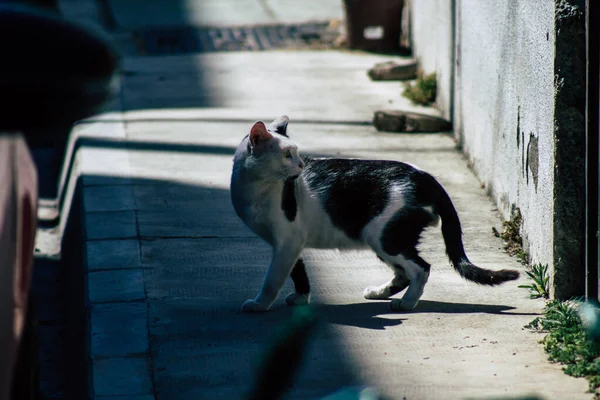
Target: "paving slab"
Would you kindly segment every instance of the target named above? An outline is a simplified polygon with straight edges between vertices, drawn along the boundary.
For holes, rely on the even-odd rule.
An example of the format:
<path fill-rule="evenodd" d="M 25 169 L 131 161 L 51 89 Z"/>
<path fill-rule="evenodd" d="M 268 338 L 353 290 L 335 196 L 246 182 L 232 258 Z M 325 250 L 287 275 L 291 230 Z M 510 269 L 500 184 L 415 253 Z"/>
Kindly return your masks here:
<path fill-rule="evenodd" d="M 145 293 L 143 281 L 143 271 L 140 269 L 124 269 L 120 270 L 111 270 L 92 272 L 88 273 L 88 290 L 90 302 L 94 303 L 115 302 L 141 300 L 145 300 Z"/>
<path fill-rule="evenodd" d="M 133 268 L 140 267 L 141 263 L 139 247 L 139 243 L 137 239 L 126 239 L 124 240 L 108 240 L 88 241 L 86 245 L 87 251 L 87 268 L 92 271 L 95 270 L 116 269 Z"/>
<path fill-rule="evenodd" d="M 136 302 L 126 302 L 102 304 L 93 304 L 91 310 L 92 335 L 91 346 L 91 356 L 95 359 L 103 359 L 111 357 L 128 357 L 148 353 L 147 304 L 141 300 Z"/>
<path fill-rule="evenodd" d="M 135 211 L 130 211 L 95 212 L 90 212 L 86 214 L 86 232 L 88 240 L 99 239 L 118 239 L 135 238 L 138 236 L 136 226 L 136 222 Z"/>
<path fill-rule="evenodd" d="M 97 397 L 104 396 L 123 396 L 129 398 L 129 396 L 152 395 L 152 390 L 151 367 L 146 357 L 129 357 L 125 358 L 111 358 L 101 359 L 93 361 L 93 373 L 94 391 L 93 395 Z"/>
<path fill-rule="evenodd" d="M 129 395 L 125 396 L 96 396 L 95 399 L 100 400 L 149 400 L 153 400 L 156 398 L 152 395 Z"/>
<path fill-rule="evenodd" d="M 135 201 L 133 195 L 133 190 L 131 186 L 125 185 L 116 185 L 114 186 L 108 185 L 103 186 L 89 187 L 84 189 L 84 206 L 87 212 L 97 212 L 120 211 L 135 210 Z"/>

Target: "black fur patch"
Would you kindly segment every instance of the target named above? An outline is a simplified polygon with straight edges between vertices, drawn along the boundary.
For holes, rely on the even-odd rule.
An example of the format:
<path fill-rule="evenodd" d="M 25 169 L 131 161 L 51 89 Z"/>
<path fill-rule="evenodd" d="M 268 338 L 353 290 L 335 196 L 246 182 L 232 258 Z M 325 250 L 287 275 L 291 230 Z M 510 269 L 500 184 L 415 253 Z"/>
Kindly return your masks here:
<path fill-rule="evenodd" d="M 284 181 L 282 194 L 282 198 L 281 207 L 287 219 L 291 222 L 295 220 L 297 213 L 297 204 L 295 192 L 295 179 L 288 179 Z"/>
<path fill-rule="evenodd" d="M 293 281 L 296 293 L 301 294 L 306 294 L 310 293 L 310 286 L 308 278 L 303 260 L 299 258 L 294 266 L 290 276 Z"/>
<path fill-rule="evenodd" d="M 391 185 L 405 182 L 409 184 L 413 175 L 419 172 L 412 167 L 401 162 L 389 161 L 347 159 L 306 159 L 306 166 L 303 174 L 307 179 L 308 188 L 320 195 L 320 200 L 325 210 L 331 218 L 333 224 L 354 239 L 359 239 L 362 230 L 366 224 L 383 211 L 388 202 Z"/>
<path fill-rule="evenodd" d="M 405 206 L 393 215 L 384 228 L 381 237 L 381 242 L 383 250 L 388 254 L 394 256 L 400 254 L 412 258 L 417 256 L 416 246 L 418 245 L 422 231 L 432 220 L 431 214 L 427 211 L 419 207 L 411 206 Z"/>
<path fill-rule="evenodd" d="M 287 132 L 287 126 L 289 121 L 286 116 L 278 119 L 273 123 L 272 127 L 275 132 L 283 136 L 284 136 L 288 137 Z"/>

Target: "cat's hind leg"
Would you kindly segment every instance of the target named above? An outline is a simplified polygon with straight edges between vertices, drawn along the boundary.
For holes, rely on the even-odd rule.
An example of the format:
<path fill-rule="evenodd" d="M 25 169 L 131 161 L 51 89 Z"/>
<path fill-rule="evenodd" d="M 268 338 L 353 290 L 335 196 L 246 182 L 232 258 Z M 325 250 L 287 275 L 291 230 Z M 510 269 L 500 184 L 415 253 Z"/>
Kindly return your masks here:
<path fill-rule="evenodd" d="M 409 255 L 399 255 L 395 256 L 399 262 L 397 268 L 402 267 L 411 281 L 402 299 L 392 299 L 390 306 L 391 309 L 397 311 L 408 311 L 415 308 L 422 295 L 430 273 L 430 265 L 418 255 L 415 250 L 415 254 Z"/>
<path fill-rule="evenodd" d="M 368 287 L 364 289 L 363 294 L 366 299 L 373 299 L 377 300 L 382 299 L 387 299 L 392 296 L 402 291 L 409 286 L 410 281 L 406 276 L 402 268 L 393 267 L 394 271 L 394 277 L 389 281 L 381 285 L 377 286 Z"/>
<path fill-rule="evenodd" d="M 408 288 L 401 299 L 393 299 L 391 305 L 391 309 L 406 311 L 414 308 L 422 295 L 429 276 L 430 265 L 419 256 L 416 248 L 421 234 L 425 227 L 437 221 L 436 216 L 424 208 L 413 206 L 404 206 L 393 215 L 383 227 L 377 236 L 378 240 L 373 240 L 372 247 L 381 259 L 399 270 L 403 270 L 409 282 Z"/>
<path fill-rule="evenodd" d="M 289 305 L 307 305 L 310 301 L 310 285 L 306 271 L 305 265 L 302 258 L 299 258 L 295 264 L 290 275 L 295 287 L 295 292 L 290 294 L 286 298 L 286 303 Z"/>

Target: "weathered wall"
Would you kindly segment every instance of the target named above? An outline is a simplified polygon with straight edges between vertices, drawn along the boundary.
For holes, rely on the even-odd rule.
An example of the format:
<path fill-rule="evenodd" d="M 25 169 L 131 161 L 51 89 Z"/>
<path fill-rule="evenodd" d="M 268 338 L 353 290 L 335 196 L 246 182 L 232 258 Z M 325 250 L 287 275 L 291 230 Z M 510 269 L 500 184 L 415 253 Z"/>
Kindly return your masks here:
<path fill-rule="evenodd" d="M 554 102 L 554 0 L 503 0 L 492 2 L 483 2 L 476 0 L 458 0 L 456 13 L 457 27 L 455 130 L 474 170 L 495 200 L 504 218 L 509 220 L 513 207 L 519 207 L 524 218 L 523 231 L 530 256 L 537 262 L 553 264 L 553 164 L 554 144 L 553 140 Z"/>
<path fill-rule="evenodd" d="M 566 3 L 584 3 L 576 0 L 499 0 L 494 2 L 475 0 L 420 0 L 411 2 L 412 40 L 415 54 L 426 72 L 437 71 L 440 78 L 440 107 L 444 116 L 450 110 L 457 139 L 477 175 L 495 201 L 504 218 L 509 219 L 517 206 L 523 215 L 522 233 L 532 261 L 554 266 L 554 293 L 561 298 L 576 294 L 581 288 L 581 264 L 583 208 L 581 193 L 583 189 L 582 150 L 583 129 L 581 68 L 584 64 L 580 56 L 581 20 L 574 8 Z M 445 89 L 449 73 L 452 77 L 453 90 L 450 97 Z M 454 50 L 448 56 L 448 47 Z"/>

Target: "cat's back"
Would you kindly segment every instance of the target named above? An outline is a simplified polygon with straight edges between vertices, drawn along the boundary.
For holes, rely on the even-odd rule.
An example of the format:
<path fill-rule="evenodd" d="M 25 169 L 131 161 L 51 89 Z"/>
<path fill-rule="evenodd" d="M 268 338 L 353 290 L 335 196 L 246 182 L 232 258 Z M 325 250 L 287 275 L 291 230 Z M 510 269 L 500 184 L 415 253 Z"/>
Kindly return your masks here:
<path fill-rule="evenodd" d="M 352 196 L 353 200 L 358 201 L 369 198 L 371 202 L 375 196 L 384 197 L 391 187 L 401 185 L 410 185 L 415 176 L 423 172 L 409 164 L 397 161 L 381 160 L 371 160 L 344 158 L 305 158 L 306 166 L 303 175 L 309 190 L 336 197 L 343 196 Z"/>
<path fill-rule="evenodd" d="M 371 221 L 385 210 L 387 206 L 393 203 L 398 204 L 412 189 L 412 179 L 420 171 L 409 165 L 401 162 L 392 161 L 333 158 L 329 159 L 321 158 L 306 158 L 305 163 L 306 167 L 302 174 L 302 178 L 307 189 L 308 197 L 317 202 L 327 216 L 324 220 L 330 221 L 334 228 L 342 232 L 353 241 L 361 241 L 361 234 L 364 227 Z M 319 231 L 326 230 L 324 226 L 327 222 L 319 222 Z"/>

